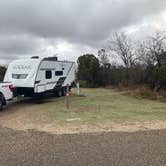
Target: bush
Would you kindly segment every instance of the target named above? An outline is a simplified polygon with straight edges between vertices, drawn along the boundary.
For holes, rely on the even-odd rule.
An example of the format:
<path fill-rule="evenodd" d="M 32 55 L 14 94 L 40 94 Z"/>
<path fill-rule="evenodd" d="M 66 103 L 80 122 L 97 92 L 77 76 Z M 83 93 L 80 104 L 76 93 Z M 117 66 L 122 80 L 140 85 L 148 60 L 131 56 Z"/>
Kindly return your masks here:
<path fill-rule="evenodd" d="M 4 76 L 6 71 L 6 67 L 0 66 L 0 81 L 3 81 Z"/>
<path fill-rule="evenodd" d="M 88 86 L 87 81 L 85 80 L 80 80 L 76 81 L 80 84 L 80 87 L 84 87 L 84 88 Z"/>
<path fill-rule="evenodd" d="M 158 72 L 158 76 L 162 87 L 166 89 L 166 65 L 165 65 L 161 67 L 160 68 Z"/>

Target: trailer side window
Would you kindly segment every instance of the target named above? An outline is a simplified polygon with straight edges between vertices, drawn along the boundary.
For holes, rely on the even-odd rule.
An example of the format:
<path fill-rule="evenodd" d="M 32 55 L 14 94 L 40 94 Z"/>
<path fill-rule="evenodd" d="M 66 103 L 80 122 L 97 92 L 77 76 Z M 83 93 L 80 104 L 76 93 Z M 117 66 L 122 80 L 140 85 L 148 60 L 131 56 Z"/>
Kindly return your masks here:
<path fill-rule="evenodd" d="M 63 71 L 56 71 L 55 74 L 56 76 L 60 76 L 63 75 Z"/>
<path fill-rule="evenodd" d="M 50 71 L 46 71 L 45 74 L 46 79 L 51 79 L 52 77 L 52 71 L 48 70 Z"/>

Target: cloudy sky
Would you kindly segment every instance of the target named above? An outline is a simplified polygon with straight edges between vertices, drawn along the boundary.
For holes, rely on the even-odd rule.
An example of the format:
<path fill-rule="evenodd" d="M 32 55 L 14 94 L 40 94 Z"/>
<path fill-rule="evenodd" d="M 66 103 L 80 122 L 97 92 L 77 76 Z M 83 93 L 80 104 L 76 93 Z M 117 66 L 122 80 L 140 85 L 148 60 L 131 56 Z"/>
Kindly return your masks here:
<path fill-rule="evenodd" d="M 24 58 L 32 55 L 47 56 L 57 54 L 60 59 L 69 60 L 75 60 L 80 55 L 86 53 L 97 53 L 97 50 L 102 47 L 112 31 L 124 31 L 136 38 L 143 38 L 153 32 L 160 30 L 166 30 L 166 0 L 0 0 L 0 65 L 6 65 L 12 60 L 18 58 Z"/>

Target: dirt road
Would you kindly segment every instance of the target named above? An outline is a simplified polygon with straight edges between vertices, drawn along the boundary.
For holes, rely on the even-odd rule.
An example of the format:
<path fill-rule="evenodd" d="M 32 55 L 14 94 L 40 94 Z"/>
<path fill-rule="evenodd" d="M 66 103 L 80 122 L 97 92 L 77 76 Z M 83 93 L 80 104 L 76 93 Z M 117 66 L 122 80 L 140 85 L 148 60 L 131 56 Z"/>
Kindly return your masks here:
<path fill-rule="evenodd" d="M 158 166 L 156 165 L 163 166 L 166 164 L 166 130 L 150 131 L 142 131 L 131 133 L 124 133 L 118 132 L 91 134 L 73 134 L 59 135 L 49 134 L 44 132 L 30 131 L 18 131 L 10 129 L 0 127 L 0 165 L 5 166 L 19 166 L 17 165 L 26 166 L 51 166 L 55 165 L 62 166 L 60 165 L 67 166 L 77 166 L 79 165 L 83 166 L 87 165 L 94 166 L 98 165 L 119 166 L 147 166 L 151 165 Z"/>

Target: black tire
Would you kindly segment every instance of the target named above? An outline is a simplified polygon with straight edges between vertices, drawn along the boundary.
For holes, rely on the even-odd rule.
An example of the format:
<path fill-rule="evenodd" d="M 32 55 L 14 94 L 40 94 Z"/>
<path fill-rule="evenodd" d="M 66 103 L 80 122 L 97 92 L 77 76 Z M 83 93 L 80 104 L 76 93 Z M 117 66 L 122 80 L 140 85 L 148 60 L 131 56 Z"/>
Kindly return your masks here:
<path fill-rule="evenodd" d="M 60 88 L 57 92 L 57 97 L 61 97 L 62 95 L 62 90 Z"/>
<path fill-rule="evenodd" d="M 62 96 L 66 96 L 66 89 L 65 86 L 62 90 Z"/>
<path fill-rule="evenodd" d="M 0 110 L 2 110 L 3 109 L 4 101 L 2 97 L 0 97 Z"/>

